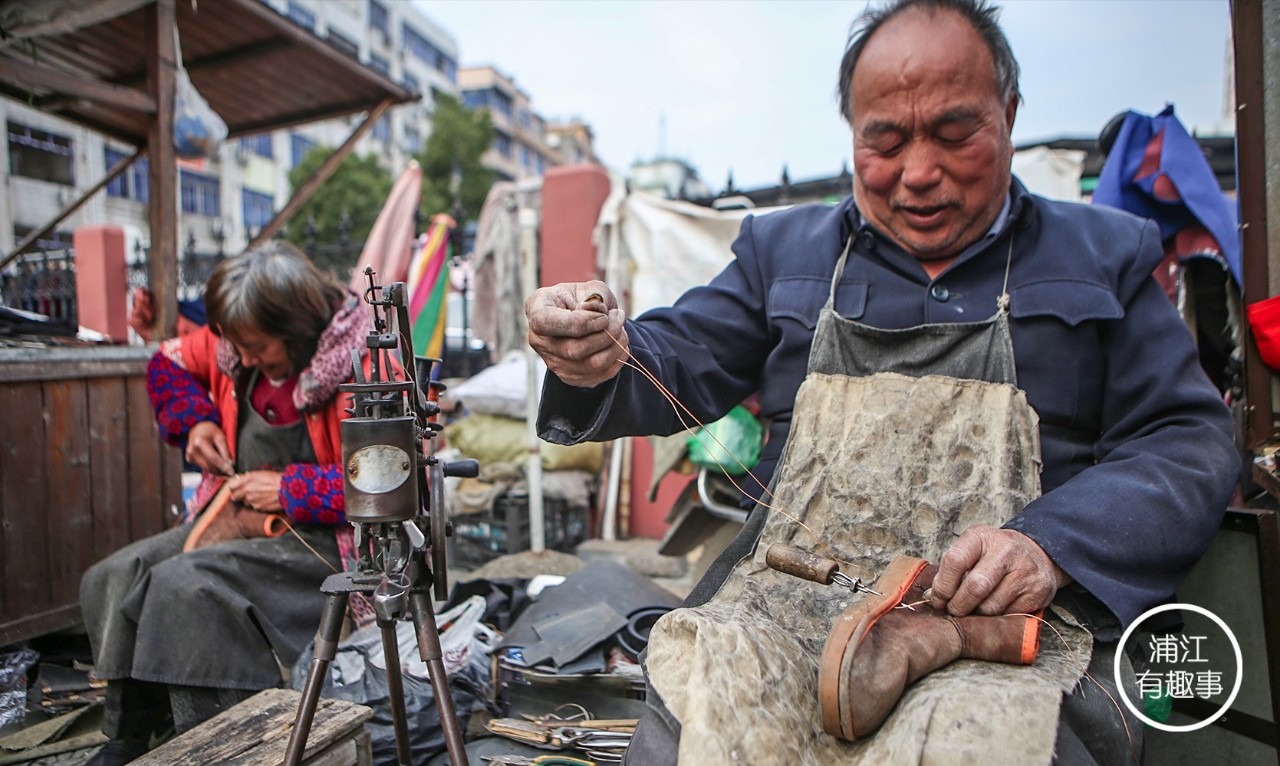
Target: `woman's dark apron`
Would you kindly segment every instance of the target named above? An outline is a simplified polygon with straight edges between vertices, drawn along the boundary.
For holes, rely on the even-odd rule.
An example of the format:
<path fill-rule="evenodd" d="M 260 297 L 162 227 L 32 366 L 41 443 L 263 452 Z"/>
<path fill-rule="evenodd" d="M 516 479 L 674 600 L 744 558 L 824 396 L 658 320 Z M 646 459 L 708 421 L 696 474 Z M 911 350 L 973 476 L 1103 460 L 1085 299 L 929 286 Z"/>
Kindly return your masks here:
<path fill-rule="evenodd" d="M 858 565 L 844 570 L 873 580 L 894 557 L 910 554 L 936 562 L 961 531 L 975 524 L 1001 525 L 1040 495 L 1038 418 L 1016 383 L 1006 290 L 993 317 L 985 322 L 925 325 L 901 330 L 876 329 L 845 319 L 834 310 L 834 297 L 851 248 L 847 244 L 833 274 L 829 298 L 818 319 L 806 378 L 798 391 L 790 434 L 766 504 L 772 506 L 751 554 L 737 563 L 706 603 L 668 613 L 652 630 L 646 665 L 653 701 L 679 725 L 679 763 L 808 764 L 954 762 L 1049 763 L 1052 757 L 1062 694 L 1075 686 L 1089 660 L 1091 641 L 1088 632 L 1055 616 L 1043 632 L 1040 659 L 1026 668 L 963 659 L 912 685 L 876 736 L 853 744 L 821 732 L 817 686 L 819 659 L 833 620 L 859 596 L 840 588 L 803 581 L 768 569 L 763 558 L 770 543 L 787 542 Z"/>
<path fill-rule="evenodd" d="M 128 545 L 88 570 L 82 582 L 82 604 L 94 654 L 96 675 L 109 679 L 132 679 L 183 686 L 252 690 L 279 686 L 291 665 L 314 636 L 325 599 L 318 589 L 332 569 L 293 535 L 232 541 L 180 554 L 190 526 L 185 525 Z M 254 382 L 250 380 L 240 396 L 236 459 L 237 472 L 268 468 L 279 470 L 292 463 L 315 463 L 316 457 L 303 419 L 287 427 L 272 426 L 253 410 L 247 398 Z M 333 527 L 305 524 L 294 529 L 334 566 L 341 567 Z"/>

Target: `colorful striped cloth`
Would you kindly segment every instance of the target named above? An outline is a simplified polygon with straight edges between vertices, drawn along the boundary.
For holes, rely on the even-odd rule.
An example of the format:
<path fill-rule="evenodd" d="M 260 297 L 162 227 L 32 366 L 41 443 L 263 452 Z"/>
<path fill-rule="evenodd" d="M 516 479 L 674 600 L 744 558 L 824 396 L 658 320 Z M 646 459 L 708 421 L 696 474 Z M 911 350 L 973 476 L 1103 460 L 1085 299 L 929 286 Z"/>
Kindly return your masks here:
<path fill-rule="evenodd" d="M 440 359 L 443 355 L 447 313 L 448 263 L 451 254 L 449 242 L 454 223 L 447 215 L 433 216 L 429 229 L 416 241 L 408 275 L 409 309 L 413 347 L 416 355 Z"/>

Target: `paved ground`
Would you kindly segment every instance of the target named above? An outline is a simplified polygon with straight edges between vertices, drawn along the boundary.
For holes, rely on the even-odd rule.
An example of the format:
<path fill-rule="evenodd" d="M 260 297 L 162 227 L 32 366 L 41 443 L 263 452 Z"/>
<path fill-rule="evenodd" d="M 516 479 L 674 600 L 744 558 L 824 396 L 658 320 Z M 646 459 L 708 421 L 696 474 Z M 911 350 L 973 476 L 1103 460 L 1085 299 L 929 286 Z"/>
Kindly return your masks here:
<path fill-rule="evenodd" d="M 633 540 L 610 542 L 591 539 L 578 548 L 577 554 L 581 560 L 609 559 L 625 563 L 679 596 L 687 595 L 695 576 L 701 569 L 697 564 L 697 552 L 688 559 L 665 557 L 657 553 L 658 542 L 649 540 Z M 516 554 L 507 562 L 498 561 L 497 569 L 488 565 L 488 570 L 476 570 L 475 574 L 486 577 L 505 576 L 530 576 L 539 572 L 526 573 L 530 568 L 551 570 L 555 573 L 569 565 L 569 571 L 582 566 L 569 555 L 550 552 L 546 554 Z M 29 766 L 82 766 L 101 746 L 89 747 L 24 762 Z M 451 582 L 460 582 L 471 578 L 472 572 L 457 570 L 450 573 Z M 0 751 L 0 758 L 8 754 Z M 511 569 L 509 573 L 498 570 Z"/>

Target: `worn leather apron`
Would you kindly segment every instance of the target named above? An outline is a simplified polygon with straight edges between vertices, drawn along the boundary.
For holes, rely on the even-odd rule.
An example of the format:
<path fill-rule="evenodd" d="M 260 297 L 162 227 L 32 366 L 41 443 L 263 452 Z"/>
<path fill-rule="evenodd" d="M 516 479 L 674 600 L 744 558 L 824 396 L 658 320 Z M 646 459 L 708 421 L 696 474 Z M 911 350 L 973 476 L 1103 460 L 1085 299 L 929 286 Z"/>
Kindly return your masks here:
<path fill-rule="evenodd" d="M 873 580 L 894 557 L 910 554 L 936 562 L 961 531 L 975 524 L 1001 525 L 1040 494 L 1038 419 L 1016 382 L 1008 315 L 1007 281 L 995 315 L 986 322 L 926 325 L 900 330 L 877 329 L 843 318 L 834 310 L 836 290 L 849 255 L 852 238 L 839 259 L 813 341 L 807 377 L 798 391 L 790 434 L 766 505 L 772 506 L 752 554 L 737 563 L 708 602 L 669 613 L 652 630 L 646 665 L 651 690 L 679 726 L 678 756 L 681 764 L 1049 763 L 1052 757 L 1062 694 L 1075 686 L 1088 662 L 1091 640 L 1087 632 L 1054 616 L 1042 634 L 1041 655 L 1033 666 L 1019 667 L 967 660 L 957 661 L 912 685 L 876 736 L 852 744 L 822 733 L 818 705 L 817 668 L 832 621 L 858 597 L 843 588 L 815 584 L 773 571 L 763 561 L 770 543 L 786 542 L 846 561 L 845 573 Z"/>

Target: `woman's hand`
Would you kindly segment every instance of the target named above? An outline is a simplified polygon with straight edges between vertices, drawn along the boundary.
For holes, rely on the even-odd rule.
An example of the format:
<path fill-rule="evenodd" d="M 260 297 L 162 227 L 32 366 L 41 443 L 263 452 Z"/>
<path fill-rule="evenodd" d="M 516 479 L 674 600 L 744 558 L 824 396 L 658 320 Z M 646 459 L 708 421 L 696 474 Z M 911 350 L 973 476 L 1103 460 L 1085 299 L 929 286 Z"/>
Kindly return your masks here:
<path fill-rule="evenodd" d="M 284 512 L 279 496 L 282 474 L 274 471 L 259 470 L 237 475 L 229 480 L 231 499 L 250 509 L 269 513 Z"/>
<path fill-rule="evenodd" d="M 185 456 L 186 460 L 207 472 L 229 477 L 234 474 L 234 466 L 232 462 L 226 437 L 219 425 L 210 421 L 201 421 L 189 430 Z"/>

